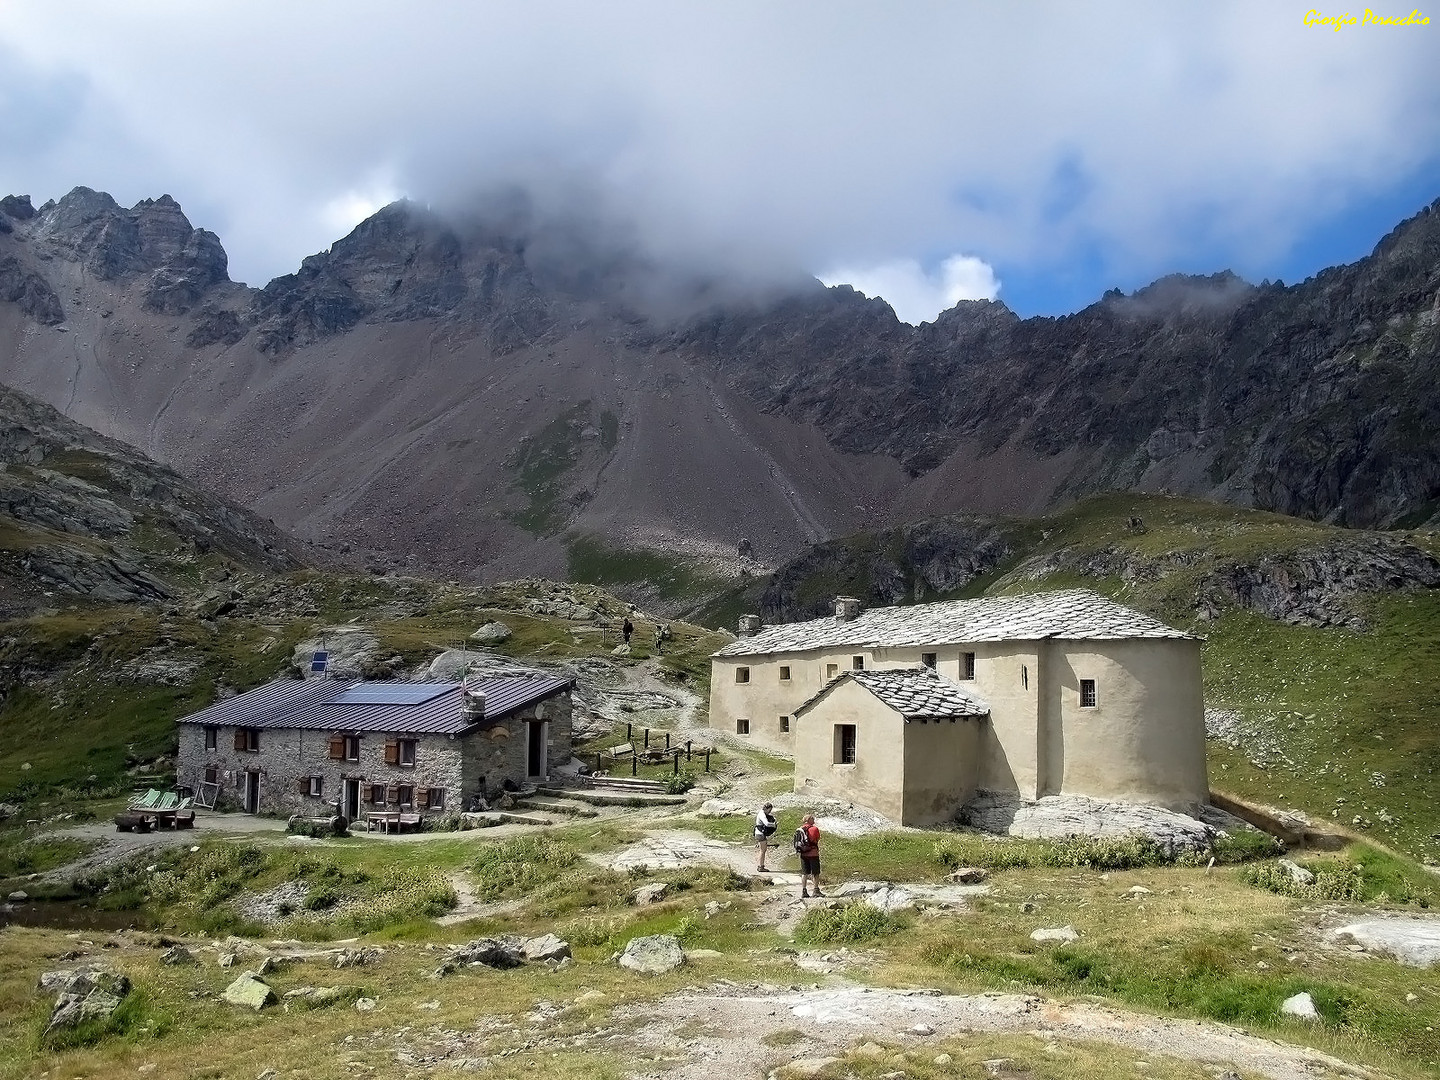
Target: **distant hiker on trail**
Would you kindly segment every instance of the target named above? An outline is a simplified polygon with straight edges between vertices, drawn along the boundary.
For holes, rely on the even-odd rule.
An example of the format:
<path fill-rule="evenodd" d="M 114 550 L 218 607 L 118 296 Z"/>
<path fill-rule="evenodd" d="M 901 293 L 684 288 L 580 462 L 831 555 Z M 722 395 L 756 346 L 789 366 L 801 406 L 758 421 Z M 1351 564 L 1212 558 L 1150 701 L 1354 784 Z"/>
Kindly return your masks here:
<path fill-rule="evenodd" d="M 634 625 L 628 617 L 624 621 L 622 628 L 623 641 L 625 645 L 629 645 L 631 637 L 634 631 Z"/>
<path fill-rule="evenodd" d="M 820 888 L 820 831 L 816 825 L 813 814 L 807 814 L 794 836 L 794 847 L 801 860 L 801 899 L 808 898 L 811 894 L 806 891 L 806 883 L 813 879 L 815 897 L 823 897 Z"/>
<path fill-rule="evenodd" d="M 754 828 L 757 856 L 757 873 L 769 873 L 768 869 L 765 864 L 770 837 L 778 830 L 778 823 L 772 812 L 773 804 L 766 802 L 757 814 Z"/>
<path fill-rule="evenodd" d="M 670 630 L 667 624 L 657 624 L 655 634 L 655 651 L 657 655 L 662 654 L 664 642 L 670 638 Z"/>

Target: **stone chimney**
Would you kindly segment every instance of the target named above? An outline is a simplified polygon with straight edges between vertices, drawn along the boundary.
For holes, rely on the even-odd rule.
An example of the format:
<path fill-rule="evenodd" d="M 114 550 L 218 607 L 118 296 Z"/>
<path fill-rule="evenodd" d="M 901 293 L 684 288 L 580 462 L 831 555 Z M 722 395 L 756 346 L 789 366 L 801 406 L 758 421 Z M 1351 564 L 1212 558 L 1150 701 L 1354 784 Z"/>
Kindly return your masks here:
<path fill-rule="evenodd" d="M 474 723 L 484 719 L 485 713 L 485 694 L 478 689 L 466 688 L 463 695 L 464 701 L 464 709 L 466 717 Z"/>
<path fill-rule="evenodd" d="M 759 615 L 750 614 L 739 616 L 738 627 L 738 636 L 743 638 L 752 636 L 760 629 L 761 621 Z"/>
<path fill-rule="evenodd" d="M 851 621 L 858 617 L 860 610 L 860 602 L 858 598 L 837 596 L 835 600 L 835 618 L 840 621 Z"/>

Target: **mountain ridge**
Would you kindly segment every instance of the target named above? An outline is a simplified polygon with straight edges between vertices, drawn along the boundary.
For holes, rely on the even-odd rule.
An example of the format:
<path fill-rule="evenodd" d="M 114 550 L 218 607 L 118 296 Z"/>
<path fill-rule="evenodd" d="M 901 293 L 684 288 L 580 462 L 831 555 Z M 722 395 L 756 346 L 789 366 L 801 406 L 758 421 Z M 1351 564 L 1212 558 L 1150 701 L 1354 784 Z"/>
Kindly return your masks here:
<path fill-rule="evenodd" d="M 492 577 L 528 568 L 558 574 L 576 538 L 597 537 L 619 548 L 702 549 L 721 562 L 746 537 L 767 566 L 824 537 L 952 512 L 1039 513 L 1101 489 L 1169 490 L 1354 526 L 1416 525 L 1440 513 L 1440 369 L 1440 201 L 1399 225 L 1362 261 L 1323 271 L 1299 285 L 1246 284 L 1232 274 L 1169 275 L 1127 296 L 1113 291 L 1071 316 L 1021 318 L 998 301 L 963 301 L 919 328 L 901 324 L 885 301 L 813 282 L 745 295 L 692 274 L 658 289 L 659 269 L 622 248 L 514 213 L 457 222 L 404 202 L 385 207 L 331 247 L 259 290 L 228 281 L 222 249 L 166 196 L 125 210 L 100 193 L 80 189 L 37 210 L 13 196 L 0 214 L 0 341 L 8 341 L 1 377 L 196 477 L 344 557 Z M 604 417 L 614 417 L 614 441 L 597 438 Z M 544 470 L 524 447 L 547 443 Z"/>

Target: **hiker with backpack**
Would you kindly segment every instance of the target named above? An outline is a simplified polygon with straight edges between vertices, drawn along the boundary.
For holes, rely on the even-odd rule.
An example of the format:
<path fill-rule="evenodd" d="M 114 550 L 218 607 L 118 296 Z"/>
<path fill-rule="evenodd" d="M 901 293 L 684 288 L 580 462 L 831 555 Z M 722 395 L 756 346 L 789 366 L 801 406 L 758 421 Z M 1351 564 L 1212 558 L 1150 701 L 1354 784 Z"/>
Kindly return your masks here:
<path fill-rule="evenodd" d="M 770 838 L 778 830 L 778 822 L 773 813 L 773 804 L 766 802 L 757 814 L 754 829 L 754 835 L 757 853 L 757 873 L 768 873 L 769 871 L 765 864 Z"/>
<path fill-rule="evenodd" d="M 806 891 L 807 882 L 813 880 L 814 887 L 813 896 L 822 897 L 820 889 L 820 833 L 813 814 L 806 814 L 800 827 L 796 829 L 793 839 L 793 846 L 801 861 L 801 899 L 809 898 L 812 894 Z"/>

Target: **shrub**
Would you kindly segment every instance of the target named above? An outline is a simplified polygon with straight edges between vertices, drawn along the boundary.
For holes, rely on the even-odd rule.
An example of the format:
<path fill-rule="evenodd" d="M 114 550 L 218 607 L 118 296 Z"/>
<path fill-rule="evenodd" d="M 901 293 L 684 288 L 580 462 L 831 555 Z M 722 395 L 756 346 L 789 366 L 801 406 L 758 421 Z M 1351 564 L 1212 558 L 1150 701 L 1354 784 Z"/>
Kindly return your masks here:
<path fill-rule="evenodd" d="M 1314 872 L 1316 879 L 1313 884 L 1305 885 L 1297 882 L 1290 872 L 1275 862 L 1248 866 L 1241 871 L 1241 879 L 1252 885 L 1278 894 L 1316 901 L 1355 902 L 1365 898 L 1365 883 L 1359 866 L 1339 863 L 1317 867 Z"/>
<path fill-rule="evenodd" d="M 908 920 L 863 903 L 852 903 L 835 907 L 822 907 L 809 910 L 797 926 L 794 935 L 795 942 L 804 945 L 839 944 L 854 944 L 895 933 L 909 925 Z"/>
<path fill-rule="evenodd" d="M 529 894 L 560 877 L 578 861 L 579 855 L 574 846 L 541 834 L 517 837 L 482 848 L 473 867 L 478 886 L 477 897 L 487 901 Z"/>
<path fill-rule="evenodd" d="M 688 768 L 680 772 L 673 774 L 665 780 L 665 787 L 668 794 L 684 794 L 693 788 L 699 779 L 694 771 Z"/>

